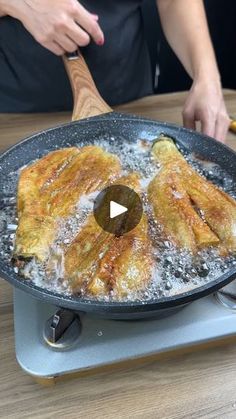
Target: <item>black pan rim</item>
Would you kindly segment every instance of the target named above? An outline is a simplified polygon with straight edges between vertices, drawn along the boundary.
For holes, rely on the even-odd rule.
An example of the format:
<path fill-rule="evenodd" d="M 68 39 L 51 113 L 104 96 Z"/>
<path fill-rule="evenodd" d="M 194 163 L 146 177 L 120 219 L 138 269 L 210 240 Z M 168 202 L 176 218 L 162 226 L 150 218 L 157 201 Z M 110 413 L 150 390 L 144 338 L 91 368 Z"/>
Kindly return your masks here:
<path fill-rule="evenodd" d="M 127 312 L 128 313 L 152 311 L 179 306 L 193 301 L 209 294 L 209 290 L 213 293 L 236 278 L 236 268 L 225 273 L 216 279 L 201 286 L 192 289 L 183 293 L 167 297 L 159 298 L 155 300 L 116 302 L 118 301 L 100 301 L 78 297 L 66 296 L 41 287 L 37 287 L 33 282 L 27 282 L 27 280 L 22 280 L 15 274 L 9 275 L 0 261 L 0 275 L 10 283 L 15 286 L 29 293 L 35 297 L 59 306 L 66 307 L 70 306 L 70 309 L 89 312 L 95 311 L 117 313 Z M 167 123 L 138 116 L 113 112 L 110 113 L 88 118 L 78 121 L 70 122 L 58 125 L 36 133 L 20 141 L 7 149 L 0 154 L 0 159 L 4 158 L 8 153 L 27 142 L 32 141 L 39 135 L 45 135 L 50 131 L 54 131 L 67 127 L 96 122 L 101 120 L 109 122 L 115 119 L 127 121 L 138 121 L 145 124 L 159 125 L 164 130 L 175 130 L 177 136 L 179 132 L 184 132 L 202 140 L 203 136 L 208 142 L 217 143 L 213 138 L 171 123 Z M 236 152 L 224 144 L 220 144 L 221 148 L 225 148 L 236 157 Z M 181 141 L 178 137 L 177 142 L 184 145 Z"/>
<path fill-rule="evenodd" d="M 211 294 L 228 284 L 236 278 L 236 268 L 233 269 L 225 273 L 216 279 L 207 283 L 200 287 L 197 287 L 180 294 L 150 300 L 140 301 L 126 301 L 122 302 L 112 301 L 103 301 L 88 299 L 72 296 L 68 296 L 54 292 L 45 288 L 39 287 L 37 286 L 31 281 L 24 279 L 19 280 L 19 277 L 12 275 L 11 276 L 0 266 L 0 275 L 14 286 L 30 294 L 36 298 L 60 307 L 69 308 L 75 311 L 94 312 L 96 311 L 100 313 L 104 312 L 117 313 L 127 312 L 125 313 L 149 312 L 161 309 L 172 308 L 192 302 L 209 294 L 209 289 L 211 289 Z"/>
<path fill-rule="evenodd" d="M 163 130 L 173 129 L 180 132 L 184 132 L 193 136 L 197 138 L 203 138 L 210 142 L 214 144 L 219 143 L 221 147 L 229 151 L 236 156 L 236 151 L 235 151 L 227 145 L 218 141 L 211 137 L 191 129 L 188 129 L 180 125 L 163 121 L 150 119 L 145 117 L 135 115 L 112 111 L 105 114 L 90 117 L 82 119 L 82 120 L 66 122 L 34 133 L 33 134 L 22 139 L 5 150 L 0 153 L 0 159 L 6 156 L 10 152 L 19 146 L 22 146 L 24 143 L 34 139 L 38 136 L 45 135 L 49 132 L 59 129 L 67 128 L 67 127 L 85 124 L 90 123 L 95 123 L 100 120 L 111 122 L 114 116 L 119 120 L 132 121 L 138 121 L 141 123 L 147 123 L 149 124 L 163 126 Z M 178 137 L 177 142 L 186 147 Z"/>

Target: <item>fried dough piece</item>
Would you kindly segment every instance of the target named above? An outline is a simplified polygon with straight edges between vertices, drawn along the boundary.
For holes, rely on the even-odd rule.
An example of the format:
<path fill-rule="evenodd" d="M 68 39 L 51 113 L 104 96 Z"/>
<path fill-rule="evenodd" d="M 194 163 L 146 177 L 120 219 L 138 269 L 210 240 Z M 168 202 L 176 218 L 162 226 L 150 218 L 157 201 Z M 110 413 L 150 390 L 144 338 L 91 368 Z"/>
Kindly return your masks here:
<path fill-rule="evenodd" d="M 218 244 L 219 240 L 215 234 L 210 229 L 199 216 L 192 206 L 190 199 L 183 186 L 176 175 L 173 173 L 168 175 L 168 181 L 166 178 L 166 172 L 164 173 L 159 173 L 150 183 L 148 189 L 148 197 L 153 207 L 154 213 L 156 218 L 163 228 L 163 231 L 166 237 L 174 244 L 178 247 L 189 249 L 191 251 L 196 251 L 198 247 L 203 247 Z"/>
<path fill-rule="evenodd" d="M 127 296 L 131 292 L 136 294 L 142 290 L 150 279 L 152 266 L 151 247 L 148 236 L 146 215 L 144 215 L 136 228 L 120 237 L 115 236 L 102 230 L 97 224 L 92 213 L 88 218 L 86 223 L 78 235 L 65 254 L 65 276 L 73 293 L 87 293 L 96 297 L 107 296 L 111 292 L 115 295 L 117 299 Z M 129 186 L 140 193 L 139 179 L 138 175 L 134 173 L 119 179 L 113 184 Z"/>
<path fill-rule="evenodd" d="M 116 300 L 131 296 L 134 298 L 146 287 L 151 278 L 151 274 L 153 263 L 151 253 L 151 246 L 148 236 L 147 219 L 144 214 L 137 227 L 123 236 L 115 237 L 110 241 L 109 246 L 102 257 L 99 261 L 97 268 L 92 278 L 88 283 L 87 292 L 95 296 L 106 296 L 111 291 Z"/>
<path fill-rule="evenodd" d="M 16 237 L 14 254 L 14 258 L 25 258 L 34 257 L 42 262 L 47 258 L 50 248 L 57 234 L 58 222 L 60 216 L 64 218 L 70 216 L 75 209 L 77 203 L 82 195 L 92 192 L 103 187 L 109 182 L 119 175 L 121 168 L 119 159 L 115 156 L 102 150 L 102 148 L 95 146 L 89 146 L 80 148 L 69 148 L 56 151 L 49 154 L 30 166 L 22 170 L 19 181 L 18 188 L 18 212 L 19 222 Z"/>
<path fill-rule="evenodd" d="M 88 146 L 82 148 L 79 155 L 75 159 L 70 166 L 63 171 L 58 179 L 53 184 L 49 185 L 47 193 L 50 195 L 50 212 L 54 215 L 65 216 L 69 215 L 81 196 L 102 188 L 109 182 L 115 179 L 115 177 L 119 175 L 121 168 L 119 159 L 114 155 L 104 151 L 101 147 L 95 146 Z"/>
<path fill-rule="evenodd" d="M 174 244 L 180 247 L 186 248 L 193 252 L 197 251 L 198 248 L 205 247 L 212 245 L 218 246 L 226 252 L 232 252 L 236 251 L 236 203 L 232 198 L 194 171 L 177 149 L 172 140 L 167 137 L 163 137 L 154 144 L 152 151 L 154 156 L 161 166 L 160 170 L 157 175 L 149 185 L 148 194 L 151 203 L 152 203 L 155 215 L 158 220 L 163 226 L 164 232 Z"/>
<path fill-rule="evenodd" d="M 81 229 L 77 236 L 65 253 L 65 277 L 69 280 L 70 286 L 74 293 L 80 292 L 86 289 L 87 285 L 95 271 L 96 271 L 99 260 L 108 249 L 110 241 L 113 239 L 113 235 L 104 231 L 97 223 L 92 213 L 87 218 L 85 225 Z M 138 177 L 135 173 L 126 177 L 122 177 L 112 184 L 120 184 L 127 185 L 127 183 L 132 184 L 132 187 L 137 186 L 138 181 Z"/>
<path fill-rule="evenodd" d="M 78 148 L 74 147 L 55 151 L 48 154 L 29 166 L 28 166 L 21 171 L 18 187 L 17 208 L 19 217 L 23 211 L 34 214 L 38 212 L 43 215 L 45 215 L 43 206 L 39 200 L 42 191 L 60 175 L 61 171 L 67 167 L 80 152 Z"/>
<path fill-rule="evenodd" d="M 29 258 L 36 256 L 39 260 L 43 260 L 46 256 L 48 252 L 48 244 L 52 242 L 55 234 L 55 221 L 50 215 L 45 197 L 45 190 L 47 186 L 57 179 L 63 169 L 67 167 L 79 153 L 79 148 L 73 147 L 52 152 L 22 170 L 20 176 L 18 185 L 17 208 L 19 221 L 16 236 L 14 252 L 13 258 Z"/>
<path fill-rule="evenodd" d="M 107 249 L 112 238 L 112 235 L 103 231 L 94 218 L 93 214 L 88 216 L 86 223 L 65 253 L 64 263 L 65 279 L 68 280 L 70 287 L 73 293 L 83 293 L 86 289 L 88 283 L 90 279 L 97 267 L 98 262 L 103 253 Z"/>

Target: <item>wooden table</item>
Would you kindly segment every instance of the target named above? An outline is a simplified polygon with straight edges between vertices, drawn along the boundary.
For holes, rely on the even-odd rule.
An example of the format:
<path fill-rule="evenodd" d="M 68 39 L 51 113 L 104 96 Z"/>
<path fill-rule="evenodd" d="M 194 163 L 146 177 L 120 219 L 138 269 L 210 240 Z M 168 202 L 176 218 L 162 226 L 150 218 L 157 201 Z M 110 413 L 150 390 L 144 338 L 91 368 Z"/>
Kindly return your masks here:
<path fill-rule="evenodd" d="M 102 418 L 179 419 L 214 418 L 236 419 L 236 343 L 193 353 L 178 356 L 116 371 L 108 372 L 60 383 L 53 387 L 42 387 L 34 382 L 27 374 L 22 371 L 15 360 L 12 303 L 12 290 L 10 286 L 0 279 L 0 418 L 67 418 L 89 418 Z M 70 117 L 68 113 L 39 115 L 0 115 L 0 144 L 1 150 L 15 143 L 25 136 L 31 133 L 62 122 L 68 121 Z M 181 108 L 186 94 L 170 94 L 157 97 L 149 97 L 118 108 L 126 112 L 130 112 L 157 119 L 181 123 Z M 236 93 L 225 90 L 225 96 L 230 114 L 236 115 Z M 229 134 L 227 143 L 236 149 L 236 136 Z"/>

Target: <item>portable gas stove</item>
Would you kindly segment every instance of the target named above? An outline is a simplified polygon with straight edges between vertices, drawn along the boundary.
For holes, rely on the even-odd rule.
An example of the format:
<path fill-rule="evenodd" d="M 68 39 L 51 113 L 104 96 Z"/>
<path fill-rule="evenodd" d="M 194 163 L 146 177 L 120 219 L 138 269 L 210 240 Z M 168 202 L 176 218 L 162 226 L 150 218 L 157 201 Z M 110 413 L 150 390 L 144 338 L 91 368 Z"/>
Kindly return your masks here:
<path fill-rule="evenodd" d="M 92 372 L 103 370 L 105 366 L 109 367 L 119 364 L 132 365 L 132 361 L 146 361 L 157 358 L 164 354 L 183 352 L 224 343 L 236 337 L 236 280 L 218 293 L 193 302 L 171 316 L 160 319 L 126 321 L 106 320 L 82 313 L 77 314 L 64 310 L 58 310 L 56 307 L 35 299 L 31 296 L 15 288 L 14 301 L 14 312 L 15 334 L 16 356 L 20 366 L 42 384 L 49 384 L 68 375 L 80 375 L 86 372 Z"/>

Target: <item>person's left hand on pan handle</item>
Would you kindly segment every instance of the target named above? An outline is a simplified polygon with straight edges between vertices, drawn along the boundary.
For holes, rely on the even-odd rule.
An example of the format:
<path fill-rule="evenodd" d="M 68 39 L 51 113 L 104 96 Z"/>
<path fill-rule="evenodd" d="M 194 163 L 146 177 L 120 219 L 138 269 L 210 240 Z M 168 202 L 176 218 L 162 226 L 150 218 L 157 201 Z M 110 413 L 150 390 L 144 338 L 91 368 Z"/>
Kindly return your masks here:
<path fill-rule="evenodd" d="M 183 109 L 183 122 L 185 127 L 188 128 L 195 129 L 197 120 L 201 122 L 201 132 L 215 138 L 224 143 L 229 128 L 230 120 L 226 108 L 223 96 L 220 80 L 217 74 L 214 80 L 208 75 L 205 77 L 194 80 Z"/>
<path fill-rule="evenodd" d="M 98 16 L 88 11 L 76 0 L 0 0 L 0 16 L 9 15 L 21 21 L 24 26 L 39 43 L 46 48 L 57 55 L 61 55 L 67 52 L 74 52 L 80 46 L 85 46 L 89 44 L 91 39 L 98 45 L 103 45 L 104 41 L 104 35 L 98 22 Z"/>

